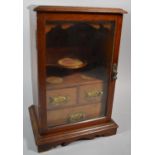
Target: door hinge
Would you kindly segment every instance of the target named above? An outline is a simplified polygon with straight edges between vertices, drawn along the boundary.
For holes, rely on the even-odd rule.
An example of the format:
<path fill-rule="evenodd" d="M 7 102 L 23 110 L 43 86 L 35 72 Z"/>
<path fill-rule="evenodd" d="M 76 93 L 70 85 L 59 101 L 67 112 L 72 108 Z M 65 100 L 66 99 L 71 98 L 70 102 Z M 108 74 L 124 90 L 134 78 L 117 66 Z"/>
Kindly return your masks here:
<path fill-rule="evenodd" d="M 117 73 L 118 75 L 117 69 L 117 65 L 118 64 L 114 63 L 112 69 L 112 80 L 116 80 L 117 78 Z"/>

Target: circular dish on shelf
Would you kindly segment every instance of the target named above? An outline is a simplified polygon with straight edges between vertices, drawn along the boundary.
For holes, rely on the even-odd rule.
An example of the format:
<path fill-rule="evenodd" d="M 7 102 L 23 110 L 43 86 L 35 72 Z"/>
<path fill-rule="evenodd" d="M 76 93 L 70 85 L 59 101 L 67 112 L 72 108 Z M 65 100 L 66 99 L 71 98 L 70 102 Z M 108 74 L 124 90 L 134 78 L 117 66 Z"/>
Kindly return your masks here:
<path fill-rule="evenodd" d="M 56 76 L 51 76 L 47 78 L 46 81 L 52 84 L 59 84 L 63 82 L 63 78 Z"/>
<path fill-rule="evenodd" d="M 67 57 L 65 58 L 61 58 L 63 59 L 58 60 L 58 65 L 64 68 L 69 69 L 77 69 L 85 67 L 87 64 L 87 62 L 85 61 L 79 60 L 81 59 Z"/>
<path fill-rule="evenodd" d="M 81 73 L 81 78 L 84 80 L 92 80 L 93 78 L 93 77 L 82 74 Z"/>

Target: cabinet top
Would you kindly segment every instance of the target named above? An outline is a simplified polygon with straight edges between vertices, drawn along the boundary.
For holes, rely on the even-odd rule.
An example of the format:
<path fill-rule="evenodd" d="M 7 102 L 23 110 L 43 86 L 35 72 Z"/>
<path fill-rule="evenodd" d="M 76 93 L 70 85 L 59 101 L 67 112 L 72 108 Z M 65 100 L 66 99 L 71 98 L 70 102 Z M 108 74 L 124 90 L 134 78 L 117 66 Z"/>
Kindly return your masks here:
<path fill-rule="evenodd" d="M 104 8 L 88 7 L 80 7 L 64 6 L 39 6 L 35 8 L 34 7 L 34 11 L 41 12 L 68 12 L 83 13 L 101 13 L 116 14 L 123 14 L 128 12 L 124 10 L 119 8 Z"/>

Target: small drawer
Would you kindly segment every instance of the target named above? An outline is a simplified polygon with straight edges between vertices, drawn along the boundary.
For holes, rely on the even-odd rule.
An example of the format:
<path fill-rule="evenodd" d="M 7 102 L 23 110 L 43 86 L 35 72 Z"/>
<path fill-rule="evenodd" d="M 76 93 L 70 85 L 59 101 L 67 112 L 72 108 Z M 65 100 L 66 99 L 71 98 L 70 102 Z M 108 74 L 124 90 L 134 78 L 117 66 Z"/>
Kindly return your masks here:
<path fill-rule="evenodd" d="M 94 104 L 82 105 L 78 106 L 70 107 L 63 109 L 55 110 L 51 110 L 47 111 L 47 120 L 48 126 L 54 126 L 66 124 L 79 122 L 82 121 L 99 117 L 100 115 L 101 107 L 101 103 L 98 103 Z"/>
<path fill-rule="evenodd" d="M 76 100 L 77 100 L 76 96 L 77 90 L 76 88 L 64 88 L 66 89 L 62 89 L 47 91 L 46 96 L 47 103 L 47 107 L 48 109 L 61 107 L 68 106 L 76 104 Z"/>
<path fill-rule="evenodd" d="M 92 84 L 90 85 L 86 85 L 80 86 L 79 95 L 79 102 L 80 104 L 84 104 L 93 103 L 102 102 L 103 98 L 103 92 L 104 94 L 103 87 L 103 83 L 101 82 L 99 83 Z"/>

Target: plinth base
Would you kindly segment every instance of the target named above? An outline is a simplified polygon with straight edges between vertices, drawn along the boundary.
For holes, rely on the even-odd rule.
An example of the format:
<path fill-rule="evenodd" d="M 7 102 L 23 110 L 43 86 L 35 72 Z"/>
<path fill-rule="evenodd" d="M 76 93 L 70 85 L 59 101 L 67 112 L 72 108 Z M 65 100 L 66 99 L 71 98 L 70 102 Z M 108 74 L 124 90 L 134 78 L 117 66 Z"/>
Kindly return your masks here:
<path fill-rule="evenodd" d="M 35 108 L 36 107 L 32 106 L 28 108 L 30 109 L 29 110 L 31 121 L 32 127 L 35 139 L 36 144 L 38 148 L 38 152 L 41 152 L 46 151 L 57 146 L 57 145 L 61 145 L 64 146 L 74 141 L 79 140 L 85 140 L 92 139 L 96 137 L 105 136 L 115 135 L 118 127 L 118 125 L 112 120 L 108 122 L 97 125 L 96 125 L 89 127 L 81 127 L 80 129 L 76 129 L 63 132 L 54 133 L 50 133 L 42 135 L 39 132 L 39 128 L 35 112 Z"/>

